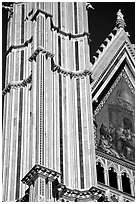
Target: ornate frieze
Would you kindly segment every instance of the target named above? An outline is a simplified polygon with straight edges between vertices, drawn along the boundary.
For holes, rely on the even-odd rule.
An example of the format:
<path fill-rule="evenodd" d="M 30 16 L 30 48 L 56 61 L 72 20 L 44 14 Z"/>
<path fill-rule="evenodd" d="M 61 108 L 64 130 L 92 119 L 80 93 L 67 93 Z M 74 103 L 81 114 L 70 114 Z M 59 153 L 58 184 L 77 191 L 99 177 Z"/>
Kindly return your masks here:
<path fill-rule="evenodd" d="M 33 37 L 32 37 L 24 43 L 19 45 L 11 45 L 7 51 L 6 54 L 7 55 L 14 49 L 18 49 L 23 48 L 29 46 L 27 45 L 33 41 Z"/>
<path fill-rule="evenodd" d="M 28 78 L 20 81 L 16 81 L 14 82 L 15 81 L 10 82 L 4 89 L 3 88 L 2 95 L 4 95 L 9 92 L 10 92 L 11 89 L 15 89 L 22 88 L 27 86 L 27 84 L 30 84 L 32 80 L 32 73 Z"/>

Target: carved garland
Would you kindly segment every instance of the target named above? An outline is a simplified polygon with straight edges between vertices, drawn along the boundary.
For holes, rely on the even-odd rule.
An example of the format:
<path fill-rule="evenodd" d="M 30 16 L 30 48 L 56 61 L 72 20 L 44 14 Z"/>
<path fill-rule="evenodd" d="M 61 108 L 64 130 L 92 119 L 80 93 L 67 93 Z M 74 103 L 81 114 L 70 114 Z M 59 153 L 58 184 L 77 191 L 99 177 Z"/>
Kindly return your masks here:
<path fill-rule="evenodd" d="M 24 43 L 19 45 L 11 45 L 7 51 L 6 53 L 6 57 L 12 50 L 13 49 L 18 49 L 22 48 L 27 47 L 29 43 L 31 43 L 33 41 L 33 37 L 32 37 Z"/>
<path fill-rule="evenodd" d="M 73 34 L 68 32 L 62 31 L 59 27 L 54 25 L 53 22 L 52 17 L 54 16 L 41 9 L 37 9 L 37 10 L 31 20 L 33 23 L 34 19 L 36 21 L 37 14 L 38 16 L 40 12 L 41 14 L 45 15 L 46 19 L 49 17 L 50 17 L 51 26 L 51 30 L 57 31 L 57 33 L 59 33 L 65 36 L 68 36 L 69 38 L 69 40 L 78 38 L 82 37 L 87 36 L 88 40 L 88 43 L 92 42 L 91 41 L 90 37 L 90 33 L 89 33 L 85 31 L 83 33 L 77 34 Z"/>
<path fill-rule="evenodd" d="M 83 71 L 69 71 L 65 69 L 58 65 L 56 65 L 53 59 L 53 58 L 55 55 L 45 50 L 47 49 L 43 48 L 45 47 L 39 46 L 34 52 L 29 59 L 30 62 L 34 61 L 32 60 L 36 61 L 36 57 L 37 57 L 39 53 L 45 54 L 46 58 L 50 57 L 51 59 L 51 69 L 54 73 L 56 70 L 59 74 L 63 74 L 63 76 L 70 76 L 71 80 L 73 78 L 78 78 L 82 77 L 80 78 L 87 76 L 91 76 L 92 74 L 91 70 L 86 69 Z"/>
<path fill-rule="evenodd" d="M 11 89 L 15 89 L 22 88 L 27 86 L 27 84 L 31 83 L 32 79 L 32 73 L 28 78 L 20 81 L 11 82 L 3 89 L 2 94 L 3 95 L 7 94 L 6 93 L 10 92 Z"/>
<path fill-rule="evenodd" d="M 71 80 L 73 78 L 80 78 L 81 77 L 82 78 L 88 75 L 91 76 L 92 74 L 92 72 L 91 71 L 86 69 L 83 71 L 69 71 L 62 68 L 61 67 L 61 66 L 55 64 L 53 60 L 52 59 L 52 64 L 51 69 L 54 73 L 56 71 L 66 77 L 66 76 L 70 76 Z"/>
<path fill-rule="evenodd" d="M 46 50 L 46 49 L 41 46 L 38 46 L 38 47 L 34 52 L 29 59 L 30 62 L 34 61 L 32 60 L 36 61 L 36 59 L 37 55 L 41 52 L 43 54 L 45 54 L 46 58 L 50 57 L 53 58 L 54 56 L 55 55 L 47 51 Z"/>
<path fill-rule="evenodd" d="M 94 119 L 96 116 L 103 107 L 106 102 L 108 99 L 110 95 L 114 89 L 118 84 L 118 83 L 123 75 L 123 77 L 124 77 L 126 81 L 128 86 L 133 94 L 135 94 L 135 90 L 130 81 L 125 71 L 123 70 L 120 74 L 116 80 L 107 93 L 103 99 L 97 107 L 94 112 Z"/>

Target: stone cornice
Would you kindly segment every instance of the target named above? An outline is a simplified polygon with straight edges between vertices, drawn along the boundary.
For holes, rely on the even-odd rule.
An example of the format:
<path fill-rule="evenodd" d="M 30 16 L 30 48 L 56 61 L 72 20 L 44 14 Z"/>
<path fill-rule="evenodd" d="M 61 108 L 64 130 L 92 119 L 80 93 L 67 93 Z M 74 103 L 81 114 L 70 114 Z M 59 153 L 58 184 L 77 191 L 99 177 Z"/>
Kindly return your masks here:
<path fill-rule="evenodd" d="M 60 176 L 61 174 L 58 172 L 50 169 L 38 164 L 36 164 L 25 176 L 21 181 L 25 184 L 27 185 L 31 185 L 36 179 L 38 176 L 42 177 L 46 179 L 47 178 L 53 180 L 54 180 Z"/>
<path fill-rule="evenodd" d="M 109 34 L 101 45 L 98 49 L 93 57 L 93 65 L 95 66 L 102 57 L 106 51 L 107 48 L 108 50 L 108 48 L 112 43 L 114 41 L 118 34 L 119 33 L 122 31 L 118 30 L 119 29 L 115 27 L 110 34 Z"/>
<path fill-rule="evenodd" d="M 123 166 L 124 167 L 128 168 L 134 171 L 135 169 L 135 165 L 133 162 L 129 162 L 131 161 L 124 159 L 126 160 L 122 160 L 120 157 L 120 159 L 109 154 L 104 153 L 106 152 L 100 151 L 96 149 L 95 152 L 96 150 L 96 155 L 106 159 L 115 163 Z"/>
<path fill-rule="evenodd" d="M 127 47 L 131 54 L 134 59 L 135 59 L 135 51 L 132 44 L 131 44 L 129 40 L 127 40 L 126 43 Z"/>
<path fill-rule="evenodd" d="M 128 33 L 123 30 L 124 29 L 118 29 L 116 26 L 112 31 L 106 38 L 99 48 L 98 49 L 93 57 L 92 63 L 94 67 L 95 67 L 98 62 L 99 62 L 106 52 L 107 49 L 112 45 L 115 40 L 119 37 L 120 33 L 124 35 L 125 35 L 125 42 L 124 40 L 123 44 L 126 45 L 134 60 L 135 58 L 135 52 L 133 46 L 130 42 L 129 38 L 128 37 Z"/>
<path fill-rule="evenodd" d="M 97 200 L 101 197 L 103 197 L 105 200 L 105 193 L 104 191 L 99 189 L 99 188 L 93 186 L 89 189 L 85 190 L 71 189 L 65 186 L 64 184 L 60 183 L 59 183 L 57 188 L 58 188 L 59 195 L 60 199 L 58 201 L 61 199 L 65 199 L 69 201 L 76 201 L 93 200 Z M 31 186 L 29 185 L 34 185 L 35 180 L 39 177 L 43 178 L 48 181 L 50 181 L 52 182 L 61 175 L 60 173 L 51 169 L 50 169 L 38 164 L 36 164 L 25 176 L 21 181 L 25 184 Z"/>
<path fill-rule="evenodd" d="M 27 84 L 31 83 L 32 79 L 32 73 L 28 78 L 20 81 L 16 81 L 14 82 L 15 81 L 10 82 L 4 89 L 3 88 L 2 95 L 8 94 L 6 93 L 10 92 L 11 89 L 15 89 L 22 88 L 27 86 Z"/>
<path fill-rule="evenodd" d="M 69 201 L 78 202 L 83 201 L 83 202 L 88 200 L 89 201 L 94 201 L 92 200 L 98 201 L 101 197 L 105 199 L 105 191 L 103 191 L 96 187 L 92 186 L 90 189 L 84 190 L 70 189 L 66 187 L 64 188 L 63 186 L 63 191 L 62 196 L 61 193 L 60 189 L 58 189 L 59 191 L 62 198 Z"/>
<path fill-rule="evenodd" d="M 12 50 L 13 49 L 18 49 L 23 48 L 29 46 L 27 45 L 33 41 L 33 37 L 32 36 L 29 40 L 25 41 L 25 43 L 18 45 L 11 45 L 7 51 L 6 54 L 7 56 Z"/>
<path fill-rule="evenodd" d="M 124 54 L 125 50 L 124 50 L 120 53 L 121 50 L 124 46 L 125 44 L 124 42 L 122 45 L 116 53 L 112 60 L 111 60 L 105 69 L 105 70 L 102 71 L 102 72 L 95 82 L 92 87 L 92 91 L 96 88 L 97 84 L 102 80 L 103 76 L 105 76 L 106 72 L 107 69 L 108 71 L 111 67 L 111 70 L 114 68 L 119 61 L 119 60 L 122 56 Z M 120 54 L 119 56 L 119 52 Z"/>

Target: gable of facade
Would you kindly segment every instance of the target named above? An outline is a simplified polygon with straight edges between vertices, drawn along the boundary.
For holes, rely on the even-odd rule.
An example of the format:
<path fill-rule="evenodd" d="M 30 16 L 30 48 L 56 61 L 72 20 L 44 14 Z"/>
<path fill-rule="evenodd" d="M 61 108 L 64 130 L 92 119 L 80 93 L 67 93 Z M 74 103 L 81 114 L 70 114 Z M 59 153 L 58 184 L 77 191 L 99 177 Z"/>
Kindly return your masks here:
<path fill-rule="evenodd" d="M 135 156 L 135 85 L 135 71 L 134 52 L 134 48 L 129 39 L 128 36 L 123 27 L 121 28 L 115 28 L 111 34 L 106 39 L 107 45 L 102 44 L 100 48 L 103 48 L 102 53 L 100 49 L 96 52 L 99 54 L 95 61 L 92 69 L 93 73 L 93 77 L 94 81 L 92 85 L 93 112 L 94 116 L 94 125 L 95 131 L 94 135 L 96 148 L 97 172 L 99 172 L 97 176 L 98 186 L 106 188 L 106 186 L 109 186 L 109 195 L 117 194 L 117 199 L 119 194 L 118 191 L 123 192 L 123 197 L 125 201 L 127 197 L 128 198 L 134 196 L 133 184 L 134 182 L 134 174 L 135 166 L 134 168 Z M 127 188 L 124 188 L 126 179 L 126 184 Z M 111 183 L 111 177 L 113 178 Z"/>

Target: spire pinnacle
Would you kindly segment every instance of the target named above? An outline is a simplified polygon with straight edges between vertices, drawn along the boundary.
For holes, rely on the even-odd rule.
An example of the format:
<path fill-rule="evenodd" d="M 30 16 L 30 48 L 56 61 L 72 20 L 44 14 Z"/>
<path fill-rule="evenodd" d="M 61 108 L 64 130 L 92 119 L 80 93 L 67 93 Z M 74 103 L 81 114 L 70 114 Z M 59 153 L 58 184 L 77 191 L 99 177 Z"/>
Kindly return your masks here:
<path fill-rule="evenodd" d="M 119 9 L 117 13 L 116 27 L 117 26 L 119 28 L 123 28 L 124 29 L 126 25 L 124 18 L 124 16 L 121 11 L 121 9 Z"/>

